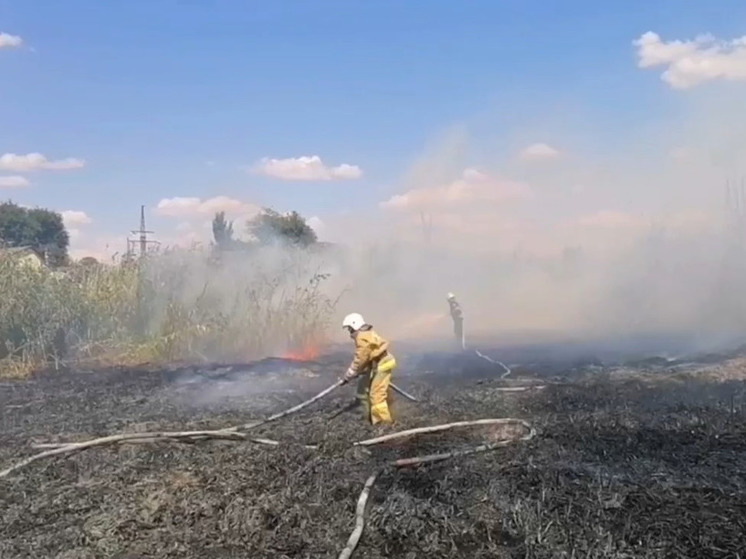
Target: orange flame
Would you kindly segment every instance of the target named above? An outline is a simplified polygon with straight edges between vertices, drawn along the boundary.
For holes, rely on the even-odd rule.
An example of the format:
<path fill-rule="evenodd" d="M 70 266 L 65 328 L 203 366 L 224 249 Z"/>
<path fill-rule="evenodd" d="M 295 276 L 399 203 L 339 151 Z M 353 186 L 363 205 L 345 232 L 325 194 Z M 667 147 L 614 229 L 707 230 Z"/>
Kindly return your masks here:
<path fill-rule="evenodd" d="M 321 354 L 320 348 L 317 344 L 309 343 L 304 345 L 301 349 L 286 352 L 282 357 L 285 359 L 296 361 L 315 361 Z"/>

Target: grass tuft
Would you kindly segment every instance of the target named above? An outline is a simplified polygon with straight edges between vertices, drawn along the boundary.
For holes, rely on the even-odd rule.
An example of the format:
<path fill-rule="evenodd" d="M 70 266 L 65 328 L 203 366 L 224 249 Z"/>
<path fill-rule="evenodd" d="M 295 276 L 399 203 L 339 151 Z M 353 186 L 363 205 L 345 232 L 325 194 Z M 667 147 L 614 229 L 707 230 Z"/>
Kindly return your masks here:
<path fill-rule="evenodd" d="M 236 254 L 227 253 L 219 259 L 201 250 L 171 250 L 150 256 L 137 263 L 120 263 L 115 265 L 75 266 L 63 271 L 35 269 L 8 258 L 0 261 L 0 376 L 25 376 L 40 368 L 86 362 L 116 364 L 155 363 L 173 361 L 248 360 L 320 343 L 324 339 L 335 302 L 321 289 L 328 275 L 319 272 L 310 256 L 302 251 L 268 249 Z"/>

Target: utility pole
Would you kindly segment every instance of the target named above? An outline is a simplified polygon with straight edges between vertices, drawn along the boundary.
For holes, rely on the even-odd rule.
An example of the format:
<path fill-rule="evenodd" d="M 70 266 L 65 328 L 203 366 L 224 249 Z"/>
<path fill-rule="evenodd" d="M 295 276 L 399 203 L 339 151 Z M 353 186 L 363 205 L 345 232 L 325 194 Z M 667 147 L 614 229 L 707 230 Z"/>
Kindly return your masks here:
<path fill-rule="evenodd" d="M 420 211 L 421 226 L 425 243 L 429 248 L 432 242 L 432 215 L 423 211 Z"/>
<path fill-rule="evenodd" d="M 138 230 L 132 230 L 130 234 L 138 235 L 138 239 L 127 239 L 127 253 L 131 256 L 134 251 L 134 246 L 139 245 L 140 258 L 144 258 L 146 254 L 148 244 L 160 245 L 158 241 L 148 239 L 148 234 L 154 234 L 154 231 L 150 231 L 146 229 L 145 212 L 145 206 L 141 204 L 140 227 Z"/>

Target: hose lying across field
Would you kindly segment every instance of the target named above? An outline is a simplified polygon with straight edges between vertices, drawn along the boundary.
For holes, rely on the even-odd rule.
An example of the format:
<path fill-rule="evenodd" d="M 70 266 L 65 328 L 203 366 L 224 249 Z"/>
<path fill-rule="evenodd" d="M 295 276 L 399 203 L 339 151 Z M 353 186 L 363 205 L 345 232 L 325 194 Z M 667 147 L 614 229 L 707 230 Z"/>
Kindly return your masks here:
<path fill-rule="evenodd" d="M 0 472 L 0 479 L 8 477 L 12 473 L 42 459 L 71 454 L 91 448 L 121 444 L 138 444 L 162 441 L 191 443 L 206 440 L 228 440 L 252 442 L 259 444 L 278 446 L 281 442 L 269 439 L 250 437 L 244 432 L 288 416 L 301 410 L 323 398 L 344 384 L 340 379 L 332 385 L 313 397 L 295 406 L 256 422 L 217 430 L 123 433 L 77 442 L 34 445 L 34 447 L 48 449 L 19 462 Z M 487 443 L 463 450 L 400 459 L 390 462 L 387 466 L 397 468 L 410 467 L 493 450 L 518 442 L 531 440 L 536 434 L 534 428 L 525 420 L 510 418 L 488 418 L 418 428 L 401 431 L 370 439 L 354 442 L 353 446 L 366 447 L 381 444 L 398 439 L 466 427 L 475 427 L 487 425 L 509 425 L 521 427 L 526 433 L 522 436 L 517 436 L 491 443 Z M 346 546 L 340 554 L 338 559 L 349 559 L 355 550 L 364 529 L 365 519 L 365 508 L 369 494 L 377 478 L 384 470 L 380 470 L 368 478 L 359 497 L 356 510 L 355 528 L 349 538 Z M 411 399 L 415 399 L 399 389 L 398 391 Z M 305 445 L 306 448 L 318 448 L 313 445 Z"/>
<path fill-rule="evenodd" d="M 481 353 L 479 350 L 475 349 L 476 355 L 485 360 L 493 364 L 499 365 L 503 368 L 505 372 L 501 375 L 501 379 L 506 377 L 510 375 L 512 371 L 509 367 L 500 361 L 493 359 Z"/>
<path fill-rule="evenodd" d="M 503 379 L 512 373 L 512 369 L 502 362 L 498 360 L 493 359 L 481 353 L 478 349 L 474 348 L 474 351 L 477 356 L 487 361 L 492 364 L 499 365 L 504 371 L 500 378 Z M 470 350 L 467 348 L 465 334 L 462 333 L 461 338 L 461 349 L 465 352 Z"/>

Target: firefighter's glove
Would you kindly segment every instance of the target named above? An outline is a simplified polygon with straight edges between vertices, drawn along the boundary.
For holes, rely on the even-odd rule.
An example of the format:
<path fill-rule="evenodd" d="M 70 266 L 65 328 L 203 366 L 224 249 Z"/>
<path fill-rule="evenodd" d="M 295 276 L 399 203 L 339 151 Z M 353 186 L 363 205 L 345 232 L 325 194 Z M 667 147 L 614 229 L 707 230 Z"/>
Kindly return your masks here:
<path fill-rule="evenodd" d="M 347 369 L 347 370 L 341 379 L 344 385 L 352 380 L 357 376 L 357 372 L 353 369 L 351 367 Z"/>

